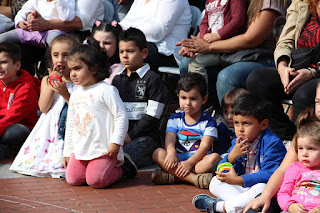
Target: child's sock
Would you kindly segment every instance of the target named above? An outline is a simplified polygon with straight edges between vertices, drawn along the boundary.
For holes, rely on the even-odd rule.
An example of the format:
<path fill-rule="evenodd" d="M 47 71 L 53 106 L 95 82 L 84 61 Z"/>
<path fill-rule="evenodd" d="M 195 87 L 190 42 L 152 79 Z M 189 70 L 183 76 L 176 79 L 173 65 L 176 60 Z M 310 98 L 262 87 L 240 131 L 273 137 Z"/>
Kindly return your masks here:
<path fill-rule="evenodd" d="M 222 201 L 220 201 L 216 203 L 214 209 L 217 213 L 218 212 L 224 213 L 225 212 L 224 209 L 224 203 L 226 202 Z"/>

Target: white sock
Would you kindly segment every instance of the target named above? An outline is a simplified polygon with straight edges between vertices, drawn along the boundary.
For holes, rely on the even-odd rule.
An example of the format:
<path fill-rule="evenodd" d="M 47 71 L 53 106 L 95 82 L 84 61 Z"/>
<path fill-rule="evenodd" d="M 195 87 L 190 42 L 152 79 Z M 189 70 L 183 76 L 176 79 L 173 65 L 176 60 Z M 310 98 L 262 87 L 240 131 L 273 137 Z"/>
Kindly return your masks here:
<path fill-rule="evenodd" d="M 224 201 L 220 201 L 216 203 L 214 210 L 218 212 L 224 213 L 224 208 L 223 207 L 225 202 Z"/>

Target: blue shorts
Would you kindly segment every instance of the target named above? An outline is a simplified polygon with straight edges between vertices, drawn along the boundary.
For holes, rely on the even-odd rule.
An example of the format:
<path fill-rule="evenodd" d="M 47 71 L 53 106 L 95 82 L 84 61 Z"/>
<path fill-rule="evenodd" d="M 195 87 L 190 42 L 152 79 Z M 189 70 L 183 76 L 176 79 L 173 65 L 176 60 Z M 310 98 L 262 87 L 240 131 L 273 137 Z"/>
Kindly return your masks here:
<path fill-rule="evenodd" d="M 187 153 L 177 153 L 177 156 L 180 161 L 185 161 L 193 155 L 195 154 L 193 153 L 185 152 Z M 207 155 L 212 153 L 212 151 L 208 151 L 210 152 L 207 152 Z"/>

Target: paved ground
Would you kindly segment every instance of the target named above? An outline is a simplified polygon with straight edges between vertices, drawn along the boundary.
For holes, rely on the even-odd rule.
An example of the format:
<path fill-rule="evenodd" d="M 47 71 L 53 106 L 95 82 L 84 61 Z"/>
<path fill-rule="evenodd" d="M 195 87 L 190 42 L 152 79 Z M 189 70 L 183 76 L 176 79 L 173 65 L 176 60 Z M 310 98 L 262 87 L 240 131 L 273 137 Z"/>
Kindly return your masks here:
<path fill-rule="evenodd" d="M 116 212 L 198 212 L 192 205 L 191 200 L 196 194 L 209 192 L 207 190 L 199 189 L 193 186 L 184 184 L 170 185 L 155 185 L 151 183 L 151 170 L 139 171 L 136 178 L 119 182 L 106 189 L 96 189 L 86 186 L 71 186 L 64 180 L 48 178 L 39 178 L 24 176 L 14 176 L 6 169 L 9 165 L 8 163 L 0 165 L 1 176 L 5 172 L 9 178 L 4 179 L 0 179 L 0 213 L 21 212 Z"/>

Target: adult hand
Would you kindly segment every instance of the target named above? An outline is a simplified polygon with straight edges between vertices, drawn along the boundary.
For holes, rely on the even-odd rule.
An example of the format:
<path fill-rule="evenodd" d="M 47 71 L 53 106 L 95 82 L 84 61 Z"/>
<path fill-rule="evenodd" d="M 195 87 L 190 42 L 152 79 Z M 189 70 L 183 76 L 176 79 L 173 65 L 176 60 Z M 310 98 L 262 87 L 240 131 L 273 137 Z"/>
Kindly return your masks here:
<path fill-rule="evenodd" d="M 34 31 L 41 31 L 48 30 L 50 29 L 49 22 L 42 17 L 37 11 L 34 11 L 32 15 L 34 18 L 28 21 L 29 22 L 28 26 L 29 30 Z"/>
<path fill-rule="evenodd" d="M 167 170 L 173 169 L 174 168 L 178 166 L 179 160 L 176 154 L 174 153 L 168 153 L 166 157 L 164 163 L 166 171 Z"/>
<path fill-rule="evenodd" d="M 297 203 L 293 203 L 289 206 L 288 211 L 291 213 L 305 213 L 308 211 L 305 211 L 305 207 L 301 204 Z"/>
<path fill-rule="evenodd" d="M 320 213 L 320 208 L 317 207 L 312 209 L 308 212 L 311 213 Z"/>
<path fill-rule="evenodd" d="M 108 151 L 106 155 L 110 157 L 111 158 L 116 157 L 119 152 L 120 148 L 120 145 L 114 143 L 110 143 L 109 148 L 108 146 Z"/>
<path fill-rule="evenodd" d="M 263 197 L 263 195 L 260 195 L 260 196 L 251 201 L 245 208 L 244 211 L 244 213 L 246 213 L 250 210 L 252 209 L 258 211 L 259 211 L 260 207 L 263 207 L 262 212 L 262 213 L 266 213 L 270 206 L 271 200 L 267 198 Z"/>
<path fill-rule="evenodd" d="M 221 181 L 221 182 L 225 182 L 232 185 L 238 185 L 243 186 L 243 178 L 240 176 L 238 176 L 233 167 L 231 167 L 229 172 L 225 173 L 221 172 L 216 172 L 216 175 L 217 179 Z"/>
<path fill-rule="evenodd" d="M 310 70 L 306 69 L 301 69 L 296 71 L 292 71 L 289 73 L 291 76 L 295 76 L 293 80 L 287 85 L 285 92 L 288 94 L 292 93 L 294 91 L 298 88 L 303 84 L 309 80 L 312 79 L 312 74 Z"/>
<path fill-rule="evenodd" d="M 289 80 L 290 72 L 294 72 L 296 70 L 293 68 L 291 68 L 281 64 L 279 64 L 278 67 L 278 73 L 280 76 L 280 78 L 284 88 L 284 91 L 287 92 L 287 87 L 289 83 Z"/>
<path fill-rule="evenodd" d="M 182 45 L 188 49 L 190 51 L 197 53 L 202 53 L 209 52 L 209 48 L 208 50 L 209 43 L 195 36 L 191 36 L 191 39 L 185 39 L 181 41 Z"/>
<path fill-rule="evenodd" d="M 193 166 L 192 164 L 187 161 L 181 161 L 178 165 L 178 169 L 177 167 L 175 174 L 176 172 L 177 177 L 184 177 L 189 174 L 189 173 L 191 170 Z"/>
<path fill-rule="evenodd" d="M 184 57 L 188 57 L 190 58 L 194 56 L 195 54 L 195 53 L 188 50 L 188 48 L 184 47 L 183 47 L 179 50 L 178 54 L 184 56 Z M 182 41 L 178 42 L 174 45 L 178 46 L 182 46 Z"/>

